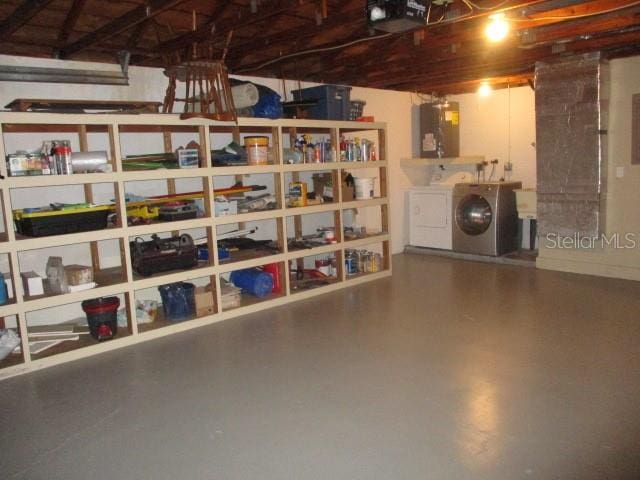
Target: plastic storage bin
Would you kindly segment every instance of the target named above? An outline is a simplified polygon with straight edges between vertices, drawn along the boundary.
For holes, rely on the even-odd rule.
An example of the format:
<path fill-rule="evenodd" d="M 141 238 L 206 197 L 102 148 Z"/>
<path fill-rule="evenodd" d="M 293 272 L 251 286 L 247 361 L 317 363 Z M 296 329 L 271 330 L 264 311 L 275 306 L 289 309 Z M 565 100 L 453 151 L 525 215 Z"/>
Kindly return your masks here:
<path fill-rule="evenodd" d="M 351 87 L 332 85 L 327 85 L 296 90 L 292 91 L 295 101 L 308 100 L 314 100 L 318 101 L 317 105 L 309 108 L 310 118 L 325 120 L 338 120 L 345 121 L 349 120 L 351 107 L 350 96 Z"/>
<path fill-rule="evenodd" d="M 164 315 L 166 320 L 173 322 L 180 322 L 194 318 L 196 310 L 195 305 L 195 284 L 184 282 L 179 282 L 160 286 L 158 288 L 161 296 Z"/>

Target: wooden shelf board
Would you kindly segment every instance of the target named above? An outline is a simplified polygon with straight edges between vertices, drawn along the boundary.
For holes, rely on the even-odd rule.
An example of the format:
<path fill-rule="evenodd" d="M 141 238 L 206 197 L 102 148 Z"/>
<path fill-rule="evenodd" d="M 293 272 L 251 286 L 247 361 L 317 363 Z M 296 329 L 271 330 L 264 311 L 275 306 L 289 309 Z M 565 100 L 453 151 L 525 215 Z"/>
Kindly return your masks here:
<path fill-rule="evenodd" d="M 214 223 L 217 225 L 225 225 L 244 222 L 274 219 L 282 217 L 284 213 L 284 209 L 272 209 L 270 210 L 258 210 L 251 212 L 234 215 L 216 216 Z"/>
<path fill-rule="evenodd" d="M 93 298 L 113 295 L 127 291 L 126 275 L 123 269 L 115 267 L 99 271 L 94 273 L 94 282 L 98 285 L 91 289 L 70 293 L 55 293 L 51 292 L 47 279 L 42 280 L 45 294 L 34 296 L 24 296 L 25 308 L 31 310 L 35 310 L 73 303 Z"/>
<path fill-rule="evenodd" d="M 208 261 L 198 261 L 198 265 L 190 269 L 176 269 L 168 271 L 156 273 L 145 278 L 134 271 L 133 276 L 134 286 L 136 290 L 155 287 L 161 285 L 183 281 L 188 278 L 197 278 L 209 276 L 213 267 Z"/>
<path fill-rule="evenodd" d="M 224 312 L 230 312 L 243 309 L 247 309 L 251 307 L 278 299 L 283 298 L 285 293 L 274 293 L 270 294 L 265 297 L 260 298 L 247 293 L 241 293 L 241 302 L 239 306 L 231 308 L 223 309 Z"/>
<path fill-rule="evenodd" d="M 219 176 L 244 175 L 255 174 L 263 174 L 276 173 L 281 170 L 281 165 L 273 163 L 270 164 L 260 165 L 225 166 L 214 166 L 212 169 L 212 175 Z"/>
<path fill-rule="evenodd" d="M 351 248 L 364 245 L 381 242 L 388 241 L 389 237 L 388 233 L 384 232 L 383 233 L 371 234 L 366 235 L 366 236 L 354 239 L 345 239 L 344 244 L 345 248 Z"/>
<path fill-rule="evenodd" d="M 38 354 L 32 354 L 31 357 L 32 361 L 49 357 L 77 350 L 95 346 L 102 343 L 109 342 L 118 342 L 118 340 L 123 339 L 130 336 L 131 334 L 126 327 L 118 326 L 117 334 L 114 338 L 100 343 L 89 334 L 83 334 L 79 335 L 79 340 L 75 341 L 71 340 L 65 341 L 46 350 Z"/>
<path fill-rule="evenodd" d="M 471 156 L 452 157 L 440 158 L 402 158 L 400 162 L 401 166 L 410 167 L 423 167 L 437 165 L 448 165 L 450 164 L 455 165 L 474 164 L 481 163 L 486 160 L 484 155 L 475 155 Z"/>
<path fill-rule="evenodd" d="M 223 266 L 232 265 L 240 262 L 244 262 L 259 259 L 267 258 L 276 255 L 280 255 L 284 252 L 275 252 L 271 250 L 263 249 L 244 249 L 230 252 L 230 258 L 220 262 L 220 265 Z"/>
<path fill-rule="evenodd" d="M 380 168 L 384 168 L 388 166 L 386 161 L 370 161 L 368 162 L 340 162 L 337 164 L 340 168 L 344 170 L 357 169 L 365 169 L 369 168 L 373 169 Z"/>
<path fill-rule="evenodd" d="M 309 279 L 300 281 L 293 278 L 290 281 L 290 290 L 292 295 L 299 293 L 306 292 L 311 290 L 315 290 L 335 285 L 340 283 L 340 280 L 336 277 L 327 277 L 325 278 Z M 318 282 L 315 284 L 314 280 Z"/>

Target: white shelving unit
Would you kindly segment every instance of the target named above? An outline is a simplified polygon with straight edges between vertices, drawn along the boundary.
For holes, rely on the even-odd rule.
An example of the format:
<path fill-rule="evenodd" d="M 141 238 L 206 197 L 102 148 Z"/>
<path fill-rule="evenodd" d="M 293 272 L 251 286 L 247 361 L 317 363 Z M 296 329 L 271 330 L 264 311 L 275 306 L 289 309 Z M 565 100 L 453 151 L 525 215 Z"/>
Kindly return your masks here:
<path fill-rule="evenodd" d="M 75 150 L 90 151 L 93 134 L 102 135 L 109 151 L 113 173 L 9 177 L 5 162 L 0 163 L 0 172 L 4 177 L 0 184 L 4 233 L 0 234 L 0 255 L 6 259 L 13 286 L 13 298 L 0 308 L 0 320 L 12 318 L 24 346 L 28 345 L 29 315 L 41 310 L 55 312 L 85 300 L 120 294 L 126 311 L 128 327 L 119 329 L 115 339 L 99 343 L 87 334 L 81 341 L 64 343 L 39 355 L 31 355 L 27 348 L 0 361 L 0 379 L 92 355 L 333 291 L 391 275 L 388 180 L 387 175 L 386 124 L 339 121 L 239 119 L 238 123 L 213 122 L 202 119 L 180 120 L 177 115 L 52 114 L 0 112 L 0 156 L 14 153 L 7 140 L 14 134 L 34 147 L 62 132 L 78 138 Z M 45 237 L 25 237 L 16 233 L 13 226 L 13 211 L 24 207 L 17 198 L 38 197 L 43 192 L 58 188 L 83 188 L 85 201 L 93 201 L 94 185 L 112 185 L 116 222 L 113 228 Z M 96 288 L 80 292 L 48 296 L 26 297 L 22 287 L 20 265 L 22 256 L 39 254 L 46 263 L 47 250 L 66 246 L 73 247 L 89 244 L 94 275 L 103 279 Z M 176 184 L 186 179 L 201 179 L 205 217 L 194 219 L 132 226 L 127 223 L 125 193 L 134 182 L 163 181 L 169 193 L 176 193 Z M 164 232 L 179 232 L 193 229 L 205 230 L 211 259 L 190 270 L 176 270 L 141 278 L 133 271 L 129 241 L 138 236 Z M 137 324 L 136 313 L 136 292 L 166 284 L 206 278 L 212 288 L 215 313 L 179 323 L 165 321 L 149 324 Z M 334 147 L 342 135 L 375 138 L 379 159 L 374 162 L 341 162 L 298 164 L 283 164 L 283 145 L 292 145 L 295 136 L 304 133 L 329 137 Z M 123 171 L 124 151 L 135 136 L 149 133 L 161 135 L 164 152 L 170 152 L 177 148 L 175 136 L 185 134 L 195 137 L 200 146 L 200 168 Z M 220 176 L 238 179 L 248 175 L 252 178 L 262 175 L 273 179 L 273 190 L 278 202 L 277 209 L 227 216 L 215 217 L 213 189 Z M 218 259 L 217 228 L 261 221 L 272 222 L 279 251 L 229 262 Z M 241 306 L 231 309 L 222 309 L 221 277 L 235 270 L 257 267 L 275 263 L 280 266 L 282 291 L 261 299 L 243 294 Z M 213 166 L 210 152 L 217 134 L 239 142 L 249 134 L 270 136 L 273 164 L 227 167 Z M 313 172 L 329 172 L 334 178 L 334 202 L 304 207 L 289 208 L 286 201 L 287 179 L 297 181 Z M 303 235 L 303 216 L 319 214 L 332 218 L 338 242 L 303 250 L 289 250 L 287 238 Z M 299 289 L 292 266 L 304 267 L 305 258 L 329 255 L 335 257 L 337 274 L 333 280 L 308 289 Z M 369 168 L 377 179 L 375 199 L 343 201 L 339 180 L 343 172 L 370 174 Z M 362 238 L 344 239 L 344 217 L 354 209 L 379 209 L 379 225 L 375 232 L 367 232 Z M 381 269 L 374 273 L 349 275 L 345 268 L 345 250 L 370 247 L 382 255 Z M 106 240 L 119 246 L 120 267 L 101 268 L 101 242 Z M 49 326 L 67 320 L 52 315 Z"/>

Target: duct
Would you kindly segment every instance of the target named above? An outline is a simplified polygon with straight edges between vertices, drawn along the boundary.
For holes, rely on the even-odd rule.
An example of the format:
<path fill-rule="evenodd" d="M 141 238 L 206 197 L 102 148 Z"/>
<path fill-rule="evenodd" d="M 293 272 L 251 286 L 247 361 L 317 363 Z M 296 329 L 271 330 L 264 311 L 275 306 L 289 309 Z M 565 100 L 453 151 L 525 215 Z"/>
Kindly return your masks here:
<path fill-rule="evenodd" d="M 607 142 L 609 83 L 609 63 L 601 57 L 601 52 L 569 57 L 553 62 L 537 63 L 535 76 L 536 94 L 537 193 L 538 201 L 538 227 L 540 235 L 555 234 L 565 236 L 579 235 L 588 236 L 599 236 L 604 232 L 605 224 L 607 156 Z"/>
<path fill-rule="evenodd" d="M 127 71 L 77 70 L 56 68 L 12 66 L 0 65 L 0 81 L 23 82 L 69 83 L 76 84 L 122 85 L 129 86 Z"/>

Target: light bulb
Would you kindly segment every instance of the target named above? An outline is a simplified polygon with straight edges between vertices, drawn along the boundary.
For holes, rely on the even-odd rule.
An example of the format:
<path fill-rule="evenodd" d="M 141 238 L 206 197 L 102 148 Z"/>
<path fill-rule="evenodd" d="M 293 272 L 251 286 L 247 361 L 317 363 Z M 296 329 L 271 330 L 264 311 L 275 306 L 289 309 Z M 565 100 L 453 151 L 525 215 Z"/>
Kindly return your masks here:
<path fill-rule="evenodd" d="M 504 14 L 500 13 L 489 16 L 490 20 L 486 27 L 485 32 L 488 39 L 493 42 L 498 42 L 502 40 L 506 37 L 508 33 L 510 28 L 509 24 L 505 18 Z"/>
<path fill-rule="evenodd" d="M 492 88 L 489 84 L 488 82 L 482 82 L 479 88 L 478 89 L 478 93 L 481 97 L 485 97 L 489 96 L 492 92 Z"/>
<path fill-rule="evenodd" d="M 372 8 L 370 13 L 370 17 L 371 21 L 375 21 L 383 19 L 387 16 L 385 10 L 377 6 L 373 8 Z"/>

